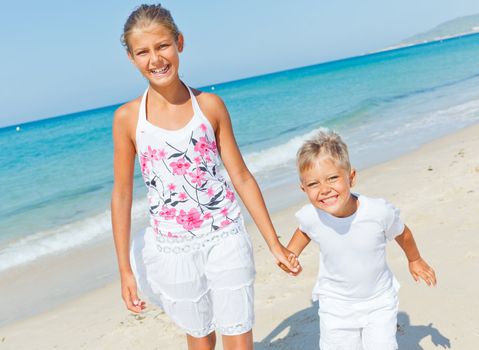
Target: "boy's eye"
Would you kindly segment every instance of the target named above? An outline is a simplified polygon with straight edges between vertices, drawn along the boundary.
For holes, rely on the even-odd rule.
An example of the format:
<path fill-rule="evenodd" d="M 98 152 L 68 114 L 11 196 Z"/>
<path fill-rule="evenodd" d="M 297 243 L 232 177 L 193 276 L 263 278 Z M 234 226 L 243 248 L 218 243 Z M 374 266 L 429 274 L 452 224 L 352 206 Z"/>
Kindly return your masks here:
<path fill-rule="evenodd" d="M 161 49 L 164 49 L 170 46 L 168 45 L 170 44 L 162 44 L 158 47 Z"/>
<path fill-rule="evenodd" d="M 307 187 L 313 187 L 318 184 L 316 183 L 318 182 L 311 182 L 313 183 L 309 183 L 308 182 Z"/>
<path fill-rule="evenodd" d="M 328 181 L 328 182 L 332 183 L 330 182 L 334 182 L 340 177 L 336 176 L 332 176 L 327 179 Z"/>
<path fill-rule="evenodd" d="M 142 55 L 146 54 L 146 51 L 140 51 L 136 53 L 138 54 L 137 55 L 141 56 Z"/>

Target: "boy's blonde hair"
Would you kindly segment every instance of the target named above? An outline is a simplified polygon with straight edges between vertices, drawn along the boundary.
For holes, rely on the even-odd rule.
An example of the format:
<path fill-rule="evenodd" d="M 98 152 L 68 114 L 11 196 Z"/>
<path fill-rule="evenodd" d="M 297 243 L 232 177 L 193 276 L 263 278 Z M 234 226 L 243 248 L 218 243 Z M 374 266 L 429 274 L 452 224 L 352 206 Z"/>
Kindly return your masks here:
<path fill-rule="evenodd" d="M 304 171 L 310 169 L 317 160 L 320 157 L 324 156 L 329 157 L 336 163 L 347 171 L 351 170 L 347 145 L 342 140 L 338 134 L 328 129 L 321 129 L 314 137 L 304 142 L 304 143 L 297 152 L 297 165 L 300 174 Z"/>

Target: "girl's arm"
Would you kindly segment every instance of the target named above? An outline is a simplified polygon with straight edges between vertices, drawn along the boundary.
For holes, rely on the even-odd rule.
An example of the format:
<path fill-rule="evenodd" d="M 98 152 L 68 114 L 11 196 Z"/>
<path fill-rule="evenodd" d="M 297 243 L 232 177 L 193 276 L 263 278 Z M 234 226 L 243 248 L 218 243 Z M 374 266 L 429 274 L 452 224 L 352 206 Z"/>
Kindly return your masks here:
<path fill-rule="evenodd" d="M 129 257 L 129 250 L 131 219 L 133 180 L 134 173 L 135 149 L 131 136 L 131 119 L 128 107 L 122 106 L 115 112 L 113 124 L 114 164 L 114 181 L 111 202 L 112 227 L 121 280 L 122 290 L 122 297 L 128 309 L 134 312 L 139 312 L 144 308 L 144 304 L 138 299 L 136 282 L 132 272 Z"/>
<path fill-rule="evenodd" d="M 409 264 L 409 270 L 415 281 L 422 279 L 430 286 L 432 285 L 436 286 L 436 278 L 434 270 L 423 260 L 420 254 L 411 231 L 406 225 L 403 233 L 395 238 L 396 242 L 397 242 L 404 252 L 408 260 Z"/>
<path fill-rule="evenodd" d="M 292 253 L 280 243 L 267 210 L 262 194 L 256 181 L 245 164 L 235 140 L 229 114 L 223 102 L 218 96 L 211 94 L 204 94 L 207 96 L 202 96 L 203 106 L 208 112 L 208 116 L 212 119 L 212 123 L 215 130 L 218 147 L 222 160 L 235 189 L 246 207 L 266 242 L 271 252 L 277 260 L 285 265 L 292 271 L 298 271 L 286 258 Z"/>

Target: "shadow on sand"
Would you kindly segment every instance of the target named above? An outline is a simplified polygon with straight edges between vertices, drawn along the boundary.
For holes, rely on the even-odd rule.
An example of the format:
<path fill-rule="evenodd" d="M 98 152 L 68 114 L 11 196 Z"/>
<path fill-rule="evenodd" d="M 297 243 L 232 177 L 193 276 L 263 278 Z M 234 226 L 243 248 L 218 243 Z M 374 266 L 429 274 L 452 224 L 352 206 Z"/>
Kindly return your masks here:
<path fill-rule="evenodd" d="M 409 315 L 404 312 L 398 312 L 398 328 L 397 337 L 398 345 L 400 350 L 421 350 L 425 349 L 419 344 L 423 339 L 430 337 L 430 342 L 436 347 L 445 348 L 449 348 L 451 347 L 449 339 L 440 333 L 438 329 L 434 327 L 431 322 L 427 326 L 423 325 L 411 325 Z"/>
<path fill-rule="evenodd" d="M 292 315 L 284 320 L 263 339 L 259 342 L 254 343 L 255 350 L 318 350 L 319 346 L 319 318 L 317 313 L 318 307 L 317 301 L 310 306 Z M 437 328 L 433 327 L 432 323 L 426 326 L 422 325 L 411 325 L 408 314 L 404 312 L 398 312 L 398 329 L 397 338 L 399 350 L 423 350 L 423 348 L 419 343 L 424 339 L 430 337 L 430 341 L 435 347 L 446 348 L 450 348 L 450 340 L 439 332 Z"/>

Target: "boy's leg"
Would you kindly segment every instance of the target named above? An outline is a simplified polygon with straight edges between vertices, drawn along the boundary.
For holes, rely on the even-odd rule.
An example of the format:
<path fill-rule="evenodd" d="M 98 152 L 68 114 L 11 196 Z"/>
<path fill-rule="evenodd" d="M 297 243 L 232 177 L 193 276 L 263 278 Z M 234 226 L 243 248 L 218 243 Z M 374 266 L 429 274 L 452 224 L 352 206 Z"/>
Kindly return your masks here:
<path fill-rule="evenodd" d="M 384 307 L 370 313 L 368 317 L 368 324 L 362 329 L 362 341 L 364 350 L 397 350 L 398 347 L 396 339 L 398 302 L 397 296 L 392 298 L 392 299 L 390 304 Z"/>
<path fill-rule="evenodd" d="M 320 350 L 362 350 L 360 332 L 360 328 L 350 329 L 325 329 L 325 327 L 320 327 L 320 340 L 319 344 Z"/>
<path fill-rule="evenodd" d="M 361 339 L 361 325 L 358 321 L 358 317 L 352 304 L 323 296 L 319 298 L 319 308 L 318 312 L 320 320 L 320 339 L 319 344 L 320 350 L 362 350 Z"/>

